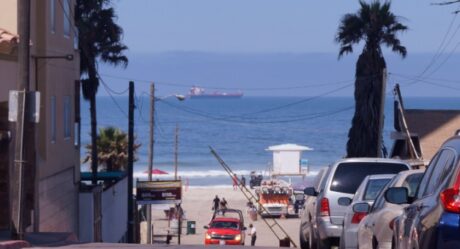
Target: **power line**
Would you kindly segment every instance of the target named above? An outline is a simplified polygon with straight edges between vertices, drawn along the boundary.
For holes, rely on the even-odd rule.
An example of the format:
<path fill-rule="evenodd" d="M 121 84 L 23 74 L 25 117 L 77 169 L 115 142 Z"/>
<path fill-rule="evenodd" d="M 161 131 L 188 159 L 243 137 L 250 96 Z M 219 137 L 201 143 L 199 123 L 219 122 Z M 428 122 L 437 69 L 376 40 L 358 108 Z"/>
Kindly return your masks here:
<path fill-rule="evenodd" d="M 307 88 L 316 87 L 320 87 L 334 85 L 338 85 L 354 81 L 354 78 L 349 80 L 345 80 L 326 82 L 321 83 L 315 82 L 311 82 L 300 85 L 289 86 L 283 87 L 262 87 L 252 88 L 244 87 L 240 88 L 232 87 L 222 87 L 207 85 L 200 85 L 200 87 L 216 90 L 233 90 L 256 91 L 262 91 L 289 90 Z M 121 76 L 117 76 L 106 74 L 100 74 L 106 77 L 115 79 L 124 80 L 132 80 L 137 82 L 148 83 L 155 82 L 155 84 L 165 85 L 172 86 L 181 87 L 185 87 L 189 88 L 194 86 L 198 84 L 183 84 L 171 82 L 153 80 L 130 78 Z"/>

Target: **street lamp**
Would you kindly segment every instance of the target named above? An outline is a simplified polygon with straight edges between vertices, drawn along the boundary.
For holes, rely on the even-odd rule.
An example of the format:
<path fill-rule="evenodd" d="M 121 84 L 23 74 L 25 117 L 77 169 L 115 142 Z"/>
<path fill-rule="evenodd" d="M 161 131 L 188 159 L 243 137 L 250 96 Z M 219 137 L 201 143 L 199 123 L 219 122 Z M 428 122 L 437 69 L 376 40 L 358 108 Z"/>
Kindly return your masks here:
<path fill-rule="evenodd" d="M 74 59 L 74 55 L 72 54 L 66 54 L 66 55 L 48 56 L 38 56 L 36 55 L 31 57 L 34 59 L 35 69 L 35 91 L 38 91 L 38 60 L 43 59 L 63 59 L 68 61 L 72 61 Z"/>

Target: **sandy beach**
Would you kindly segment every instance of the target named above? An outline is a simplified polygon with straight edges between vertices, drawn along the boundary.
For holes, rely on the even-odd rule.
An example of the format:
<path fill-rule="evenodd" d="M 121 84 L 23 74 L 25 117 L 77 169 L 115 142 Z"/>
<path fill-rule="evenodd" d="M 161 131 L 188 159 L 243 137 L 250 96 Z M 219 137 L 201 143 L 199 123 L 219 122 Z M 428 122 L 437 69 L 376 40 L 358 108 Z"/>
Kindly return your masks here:
<path fill-rule="evenodd" d="M 204 188 L 206 187 L 184 189 L 183 196 L 182 206 L 185 212 L 185 219 L 182 225 L 181 245 L 203 245 L 205 229 L 202 227 L 208 224 L 213 214 L 212 207 L 212 201 L 216 195 L 227 200 L 229 209 L 230 208 L 243 210 L 246 228 L 251 222 L 256 227 L 258 236 L 257 237 L 256 246 L 279 247 L 279 241 L 264 222 L 259 216 L 257 221 L 251 221 L 246 213 L 246 205 L 247 201 L 240 190 L 234 190 L 231 186 L 219 188 Z M 152 211 L 154 231 L 156 243 L 162 243 L 166 240 L 164 236 L 167 232 L 168 226 L 168 221 L 165 217 L 164 211 L 159 210 Z M 288 218 L 286 219 L 276 219 L 279 223 L 299 247 L 299 232 L 300 218 Z M 196 234 L 191 234 L 187 235 L 187 221 L 196 221 Z M 177 244 L 177 237 L 173 237 L 170 244 Z M 141 233 L 145 235 L 145 225 L 143 224 Z M 246 240 L 246 245 L 250 245 L 250 240 L 248 236 Z"/>

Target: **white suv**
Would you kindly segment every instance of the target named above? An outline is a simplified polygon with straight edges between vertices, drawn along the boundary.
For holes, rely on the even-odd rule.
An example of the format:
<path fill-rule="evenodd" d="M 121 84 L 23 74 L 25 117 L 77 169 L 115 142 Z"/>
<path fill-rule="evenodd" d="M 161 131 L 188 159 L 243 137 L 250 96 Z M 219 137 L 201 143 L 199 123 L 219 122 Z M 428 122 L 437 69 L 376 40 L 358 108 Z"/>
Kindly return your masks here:
<path fill-rule="evenodd" d="M 339 246 L 340 238 L 342 231 L 344 217 L 347 207 L 339 204 L 339 198 L 344 199 L 349 198 L 350 203 L 358 187 L 366 176 L 377 174 L 396 174 L 402 171 L 411 169 L 408 164 L 399 160 L 379 158 L 349 158 L 337 161 L 331 166 L 325 179 L 323 179 L 319 191 L 312 188 L 306 188 L 304 192 L 308 195 L 317 197 L 316 202 L 316 216 L 311 219 L 311 224 L 302 227 L 311 227 L 304 232 L 312 234 L 306 234 L 303 238 L 309 238 L 315 242 L 318 249 L 328 249 L 334 246 Z M 304 243 L 305 246 L 311 243 Z M 305 249 L 312 249 L 307 247 Z"/>

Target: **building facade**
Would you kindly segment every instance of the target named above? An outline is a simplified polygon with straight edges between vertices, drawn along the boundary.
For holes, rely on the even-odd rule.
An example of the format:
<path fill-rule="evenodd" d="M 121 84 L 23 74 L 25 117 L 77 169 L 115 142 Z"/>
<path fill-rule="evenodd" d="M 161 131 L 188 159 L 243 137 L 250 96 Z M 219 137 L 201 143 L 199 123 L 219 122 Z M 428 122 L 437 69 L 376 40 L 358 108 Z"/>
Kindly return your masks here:
<path fill-rule="evenodd" d="M 78 195 L 80 167 L 79 122 L 79 58 L 74 19 L 75 0 L 39 0 L 31 2 L 30 77 L 29 90 L 40 92 L 40 122 L 34 125 L 32 142 L 26 144 L 27 158 L 25 178 L 28 185 L 25 196 L 26 201 L 26 232 L 70 232 L 78 234 Z M 8 96 L 10 90 L 17 90 L 18 67 L 17 56 L 18 23 L 18 0 L 1 0 L 0 5 L 0 38 L 0 202 L 0 230 L 11 230 L 12 212 L 12 201 L 18 193 L 13 192 L 15 182 L 10 178 L 13 167 L 15 124 L 8 121 Z"/>

